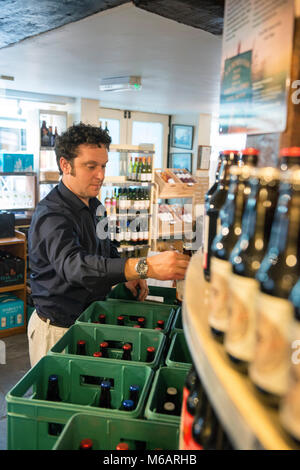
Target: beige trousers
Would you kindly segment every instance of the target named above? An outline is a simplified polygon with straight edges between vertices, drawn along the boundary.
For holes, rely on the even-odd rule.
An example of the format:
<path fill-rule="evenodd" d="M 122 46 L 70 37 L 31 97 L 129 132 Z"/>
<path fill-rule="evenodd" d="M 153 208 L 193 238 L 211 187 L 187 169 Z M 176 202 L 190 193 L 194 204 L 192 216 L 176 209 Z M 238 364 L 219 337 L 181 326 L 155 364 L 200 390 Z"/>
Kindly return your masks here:
<path fill-rule="evenodd" d="M 28 340 L 29 344 L 29 352 L 31 367 L 33 367 L 58 341 L 69 329 L 50 325 L 50 320 L 47 321 L 47 323 L 41 320 L 37 314 L 36 310 L 34 310 L 29 320 L 27 331 Z"/>

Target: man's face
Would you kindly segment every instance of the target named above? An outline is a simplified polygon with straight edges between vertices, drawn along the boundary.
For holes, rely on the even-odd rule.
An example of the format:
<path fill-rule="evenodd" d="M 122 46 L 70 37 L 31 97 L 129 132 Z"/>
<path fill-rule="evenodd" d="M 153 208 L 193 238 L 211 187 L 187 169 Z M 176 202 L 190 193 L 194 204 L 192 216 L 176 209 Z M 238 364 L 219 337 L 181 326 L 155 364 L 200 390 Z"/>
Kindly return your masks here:
<path fill-rule="evenodd" d="M 78 152 L 77 156 L 73 161 L 73 166 L 62 157 L 61 166 L 63 170 L 63 180 L 67 187 L 73 191 L 79 198 L 87 202 L 89 198 L 96 197 L 99 193 L 101 187 L 105 176 L 105 170 L 108 159 L 107 149 L 104 147 L 99 147 L 83 144 L 78 147 Z"/>

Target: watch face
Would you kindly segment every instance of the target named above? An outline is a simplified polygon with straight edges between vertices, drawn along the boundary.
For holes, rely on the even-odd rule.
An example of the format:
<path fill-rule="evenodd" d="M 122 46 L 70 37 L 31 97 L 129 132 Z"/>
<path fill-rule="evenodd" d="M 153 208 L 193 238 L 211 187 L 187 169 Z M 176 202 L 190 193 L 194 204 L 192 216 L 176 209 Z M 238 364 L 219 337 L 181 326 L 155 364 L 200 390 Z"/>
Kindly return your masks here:
<path fill-rule="evenodd" d="M 148 271 L 148 267 L 146 259 L 141 259 L 137 264 L 136 270 L 140 276 L 146 276 Z"/>

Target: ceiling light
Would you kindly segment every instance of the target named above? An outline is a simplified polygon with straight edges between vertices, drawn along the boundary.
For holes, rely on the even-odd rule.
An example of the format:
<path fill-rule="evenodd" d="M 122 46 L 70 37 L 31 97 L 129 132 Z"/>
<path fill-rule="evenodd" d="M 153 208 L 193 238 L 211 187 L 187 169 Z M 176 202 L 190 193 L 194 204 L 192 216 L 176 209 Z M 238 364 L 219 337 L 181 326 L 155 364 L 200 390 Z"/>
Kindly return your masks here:
<path fill-rule="evenodd" d="M 127 76 L 123 77 L 117 77 L 105 78 L 101 79 L 101 82 L 99 88 L 100 91 L 110 92 L 133 91 L 138 91 L 142 89 L 141 82 L 141 77 L 137 76 Z"/>
<path fill-rule="evenodd" d="M 14 81 L 14 77 L 12 76 L 4 75 L 0 75 L 0 79 L 4 80 L 13 81 Z"/>

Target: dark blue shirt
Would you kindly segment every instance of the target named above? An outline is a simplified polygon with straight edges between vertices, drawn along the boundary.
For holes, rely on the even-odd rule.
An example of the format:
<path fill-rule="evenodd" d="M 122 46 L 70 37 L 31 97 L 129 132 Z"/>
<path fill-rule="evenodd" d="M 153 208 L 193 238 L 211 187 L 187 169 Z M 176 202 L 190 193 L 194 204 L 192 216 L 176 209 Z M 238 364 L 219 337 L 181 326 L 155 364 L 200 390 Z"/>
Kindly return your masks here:
<path fill-rule="evenodd" d="M 71 326 L 82 312 L 95 300 L 103 300 L 115 284 L 126 281 L 124 273 L 126 260 L 119 257 L 117 250 L 108 238 L 98 239 L 96 232 L 96 228 L 98 221 L 96 214 L 97 208 L 101 204 L 97 198 L 90 198 L 89 207 L 85 204 L 61 182 L 37 205 L 33 216 L 28 236 L 28 247 L 31 273 L 30 277 L 32 296 L 37 312 L 42 316 L 50 319 L 52 323 L 58 326 L 67 327 Z"/>

